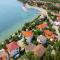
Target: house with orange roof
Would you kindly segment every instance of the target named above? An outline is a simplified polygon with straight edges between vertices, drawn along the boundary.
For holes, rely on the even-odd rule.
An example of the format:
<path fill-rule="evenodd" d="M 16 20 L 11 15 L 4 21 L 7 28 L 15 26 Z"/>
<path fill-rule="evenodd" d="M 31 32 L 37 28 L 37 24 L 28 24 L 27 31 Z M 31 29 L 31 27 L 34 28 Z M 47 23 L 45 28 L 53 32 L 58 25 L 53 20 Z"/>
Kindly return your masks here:
<path fill-rule="evenodd" d="M 55 39 L 55 35 L 52 31 L 48 30 L 44 30 L 44 34 L 48 39 L 53 40 Z"/>
<path fill-rule="evenodd" d="M 42 23 L 44 24 L 37 25 L 36 28 L 39 29 L 43 29 L 47 27 L 48 26 L 47 23 Z"/>
<path fill-rule="evenodd" d="M 6 46 L 7 50 L 10 55 L 10 57 L 14 57 L 15 58 L 19 57 L 20 53 L 20 50 L 18 45 L 17 42 L 14 41 L 8 44 L 6 44 Z"/>
<path fill-rule="evenodd" d="M 0 60 L 9 60 L 9 56 L 7 52 L 3 49 L 1 49 L 0 52 Z"/>
<path fill-rule="evenodd" d="M 40 57 L 42 57 L 44 54 L 46 50 L 44 46 L 41 44 L 40 44 L 36 46 L 32 51 L 34 54 Z"/>
<path fill-rule="evenodd" d="M 32 37 L 33 39 L 33 32 L 31 31 L 22 31 L 23 38 L 24 37 L 25 37 L 27 42 L 30 43 L 31 43 Z"/>

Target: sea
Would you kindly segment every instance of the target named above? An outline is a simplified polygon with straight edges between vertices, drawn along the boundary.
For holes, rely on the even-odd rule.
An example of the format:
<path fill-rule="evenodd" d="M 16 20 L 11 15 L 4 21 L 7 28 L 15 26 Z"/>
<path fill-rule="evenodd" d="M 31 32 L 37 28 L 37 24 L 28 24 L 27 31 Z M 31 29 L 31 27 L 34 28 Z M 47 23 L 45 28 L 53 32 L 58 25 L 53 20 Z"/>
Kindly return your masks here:
<path fill-rule="evenodd" d="M 23 27 L 24 23 L 31 21 L 36 18 L 39 14 L 39 11 L 33 8 L 25 8 L 23 3 L 16 0 L 0 0 L 0 42 L 4 41 L 6 39 L 15 32 Z"/>

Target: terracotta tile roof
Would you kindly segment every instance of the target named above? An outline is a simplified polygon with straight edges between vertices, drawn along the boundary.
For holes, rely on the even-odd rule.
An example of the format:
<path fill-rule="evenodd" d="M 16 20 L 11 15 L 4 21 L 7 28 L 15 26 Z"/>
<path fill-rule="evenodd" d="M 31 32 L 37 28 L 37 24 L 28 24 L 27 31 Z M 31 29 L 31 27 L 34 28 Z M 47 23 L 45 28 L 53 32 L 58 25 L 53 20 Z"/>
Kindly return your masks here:
<path fill-rule="evenodd" d="M 50 39 L 51 38 L 53 38 L 54 40 L 55 36 L 55 35 L 52 31 L 48 30 L 44 30 L 44 33 L 46 37 Z"/>
<path fill-rule="evenodd" d="M 40 57 L 44 55 L 42 54 L 44 54 L 46 50 L 42 45 L 42 44 L 38 45 L 37 44 L 36 48 L 35 48 L 31 51 L 38 56 L 40 56 Z"/>
<path fill-rule="evenodd" d="M 20 47 L 18 46 L 17 42 L 12 42 L 6 45 L 6 46 L 9 52 L 13 51 L 15 49 Z"/>
<path fill-rule="evenodd" d="M 48 35 L 52 35 L 54 33 L 48 30 L 44 30 L 44 34 L 45 33 Z"/>
<path fill-rule="evenodd" d="M 36 28 L 41 29 L 45 28 L 46 26 L 47 28 L 47 23 L 42 23 L 44 24 L 37 25 Z"/>
<path fill-rule="evenodd" d="M 36 46 L 37 45 L 31 44 L 27 45 L 25 48 L 26 52 L 32 51 Z"/>
<path fill-rule="evenodd" d="M 31 31 L 22 31 L 22 34 L 26 37 L 28 37 L 33 36 L 33 32 Z"/>

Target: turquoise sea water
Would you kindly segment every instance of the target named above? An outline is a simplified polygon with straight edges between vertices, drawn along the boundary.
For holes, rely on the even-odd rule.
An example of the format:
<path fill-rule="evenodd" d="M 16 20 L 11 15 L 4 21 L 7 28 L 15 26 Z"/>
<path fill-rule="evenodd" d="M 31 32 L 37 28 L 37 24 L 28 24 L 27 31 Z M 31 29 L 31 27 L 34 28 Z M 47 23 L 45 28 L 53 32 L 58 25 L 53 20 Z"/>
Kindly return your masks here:
<path fill-rule="evenodd" d="M 34 9 L 27 9 L 27 11 L 25 11 L 22 9 L 23 5 L 22 3 L 17 1 L 18 0 L 0 0 L 0 42 L 7 38 L 13 33 L 17 31 L 18 29 L 22 28 L 22 27 L 25 22 L 32 21 L 38 14 L 40 12 Z"/>

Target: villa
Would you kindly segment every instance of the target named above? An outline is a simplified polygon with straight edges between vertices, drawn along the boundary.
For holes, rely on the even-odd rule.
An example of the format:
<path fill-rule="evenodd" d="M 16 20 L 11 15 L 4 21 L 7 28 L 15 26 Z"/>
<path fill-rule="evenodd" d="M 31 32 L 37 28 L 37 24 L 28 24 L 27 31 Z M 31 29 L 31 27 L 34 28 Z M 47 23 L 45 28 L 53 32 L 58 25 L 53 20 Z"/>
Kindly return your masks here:
<path fill-rule="evenodd" d="M 7 52 L 3 49 L 1 49 L 0 52 L 0 60 L 9 60 L 9 57 Z"/>
<path fill-rule="evenodd" d="M 12 42 L 8 44 L 6 44 L 6 46 L 7 50 L 10 55 L 10 57 L 14 57 L 15 58 L 19 57 L 19 50 L 20 50 L 18 45 L 17 42 L 13 42 L 15 41 Z"/>
<path fill-rule="evenodd" d="M 54 40 L 56 35 L 51 31 L 49 30 L 44 30 L 44 35 L 49 39 L 52 41 Z"/>
<path fill-rule="evenodd" d="M 22 31 L 23 38 L 24 36 L 25 38 L 28 43 L 31 43 L 31 41 L 33 37 L 33 32 L 31 31 Z"/>
<path fill-rule="evenodd" d="M 32 44 L 30 44 L 26 46 L 25 49 L 26 52 L 31 52 L 35 47 L 36 49 L 36 45 Z"/>
<path fill-rule="evenodd" d="M 32 51 L 34 54 L 40 57 L 42 57 L 44 54 L 46 50 L 44 46 L 41 44 L 40 44 L 36 46 Z"/>
<path fill-rule="evenodd" d="M 36 55 L 40 57 L 42 57 L 46 50 L 44 46 L 41 44 L 37 45 L 37 46 L 33 44 L 29 44 L 29 45 L 25 47 L 25 51 L 28 52 L 32 52 Z"/>
<path fill-rule="evenodd" d="M 37 42 L 43 44 L 43 45 L 46 44 L 47 40 L 47 38 L 45 36 L 41 35 L 37 37 Z"/>
<path fill-rule="evenodd" d="M 36 28 L 41 30 L 42 29 L 46 28 L 48 26 L 47 23 L 42 23 L 44 24 L 37 25 Z"/>

